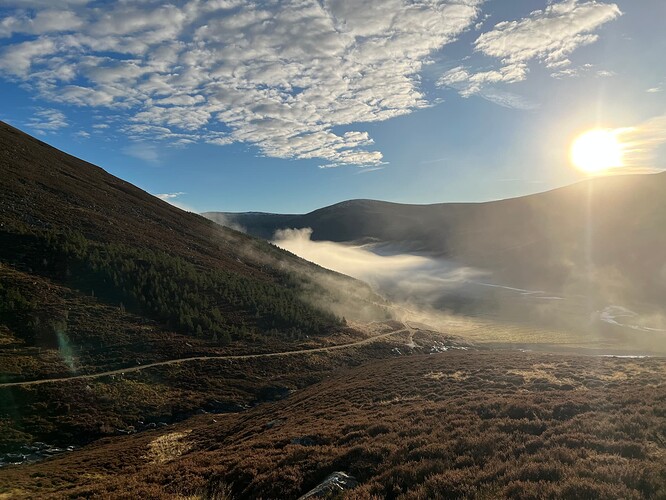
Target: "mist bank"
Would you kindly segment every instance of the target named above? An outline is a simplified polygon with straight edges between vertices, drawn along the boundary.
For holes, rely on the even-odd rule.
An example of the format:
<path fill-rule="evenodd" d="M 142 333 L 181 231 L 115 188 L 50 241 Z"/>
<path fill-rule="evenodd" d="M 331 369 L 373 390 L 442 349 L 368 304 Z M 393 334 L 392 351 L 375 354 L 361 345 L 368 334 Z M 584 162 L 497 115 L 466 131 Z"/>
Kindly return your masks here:
<path fill-rule="evenodd" d="M 578 282 L 568 288 L 557 290 L 523 288 L 501 281 L 501 276 L 492 270 L 468 266 L 450 259 L 401 251 L 400 246 L 373 243 L 359 244 L 346 244 L 327 241 L 312 241 L 312 228 L 277 230 L 272 243 L 318 265 L 365 281 L 379 294 L 390 300 L 392 315 L 399 319 L 422 322 L 445 329 L 452 316 L 464 316 L 509 323 L 531 324 L 536 328 L 546 328 L 576 333 L 583 340 L 607 338 L 614 342 L 618 339 L 641 346 L 651 353 L 666 350 L 666 318 L 661 311 L 646 307 L 635 310 L 623 305 L 604 293 L 604 287 L 581 286 Z M 488 331 L 488 340 L 492 340 L 493 332 Z"/>
<path fill-rule="evenodd" d="M 456 267 L 490 273 L 494 279 L 487 283 L 528 290 L 547 291 L 554 295 L 601 296 L 609 304 L 619 304 L 631 308 L 642 304 L 659 308 L 666 302 L 666 173 L 646 175 L 619 175 L 593 179 L 551 191 L 518 198 L 482 203 L 446 203 L 430 205 L 409 205 L 368 200 L 353 200 L 326 207 L 303 215 L 251 213 L 239 214 L 209 213 L 205 215 L 224 224 L 234 224 L 255 236 L 270 239 L 281 229 L 312 229 L 310 239 L 314 243 L 327 241 L 372 249 L 373 253 L 391 256 L 407 254 L 438 260 L 437 268 L 451 269 L 440 262 L 455 263 Z M 415 265 L 420 270 L 427 269 L 428 264 L 422 261 Z"/>

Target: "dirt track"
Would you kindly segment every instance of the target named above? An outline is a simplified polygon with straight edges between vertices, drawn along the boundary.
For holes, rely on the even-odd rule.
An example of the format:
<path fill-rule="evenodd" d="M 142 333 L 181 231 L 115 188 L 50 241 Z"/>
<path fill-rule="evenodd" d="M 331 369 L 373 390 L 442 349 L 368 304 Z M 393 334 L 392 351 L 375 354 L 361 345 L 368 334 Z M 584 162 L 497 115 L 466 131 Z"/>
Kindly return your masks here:
<path fill-rule="evenodd" d="M 238 360 L 260 358 L 280 357 L 303 354 L 327 352 L 368 344 L 393 335 L 401 333 L 408 333 L 413 334 L 410 327 L 403 325 L 405 328 L 393 330 L 393 331 L 377 335 L 358 341 L 350 343 L 318 348 L 296 350 L 270 353 L 237 355 L 213 356 L 200 356 L 168 360 L 114 370 L 97 373 L 89 374 L 74 375 L 69 377 L 52 378 L 18 382 L 0 383 L 0 388 L 4 388 L 16 386 L 25 386 L 36 385 L 55 382 L 61 382 L 73 380 L 92 379 L 113 375 L 117 375 L 139 371 L 150 368 L 160 366 L 177 364 L 195 361 L 222 360 Z"/>

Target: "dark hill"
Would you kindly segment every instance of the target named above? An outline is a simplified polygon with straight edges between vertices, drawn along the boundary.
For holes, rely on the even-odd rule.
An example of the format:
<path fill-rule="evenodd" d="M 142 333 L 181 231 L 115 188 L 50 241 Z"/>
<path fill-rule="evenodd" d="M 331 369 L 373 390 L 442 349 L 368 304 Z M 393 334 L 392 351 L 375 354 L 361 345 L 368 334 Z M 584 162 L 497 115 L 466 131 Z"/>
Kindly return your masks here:
<path fill-rule="evenodd" d="M 0 383 L 60 378 L 111 371 L 186 358 L 262 353 L 314 348 L 361 338 L 363 334 L 346 324 L 345 318 L 386 318 L 386 303 L 361 282 L 321 268 L 261 240 L 217 225 L 198 215 L 182 211 L 91 164 L 60 151 L 0 121 Z M 196 411 L 244 408 L 244 404 L 265 399 L 264 393 L 284 394 L 285 389 L 263 375 L 240 371 L 230 379 L 205 363 L 165 365 L 159 372 L 147 370 L 147 382 L 126 381 L 123 374 L 89 382 L 52 382 L 38 386 L 6 386 L 0 389 L 0 465 L 32 452 L 31 442 L 45 442 L 63 447 L 87 442 L 101 436 L 133 432 L 189 417 Z M 307 374 L 300 377 L 303 383 L 310 381 Z"/>
<path fill-rule="evenodd" d="M 98 351 L 100 364 L 108 345 L 116 345 L 123 327 L 150 322 L 159 333 L 160 348 L 146 351 L 145 345 L 136 348 L 148 356 L 172 355 L 172 346 L 163 339 L 171 333 L 183 343 L 183 336 L 196 352 L 229 344 L 254 348 L 327 335 L 344 328 L 340 317 L 320 305 L 327 302 L 338 313 L 384 314 L 375 304 L 379 300 L 365 285 L 344 276 L 329 272 L 253 237 L 217 225 L 203 217 L 179 209 L 110 174 L 100 168 L 62 152 L 6 124 L 0 122 L 0 271 L 4 275 L 0 292 L 0 322 L 7 330 L 7 343 L 26 342 L 28 346 L 50 347 L 58 345 L 58 327 L 66 330 L 83 352 Z M 88 318 L 98 304 L 98 324 L 115 326 L 115 334 L 102 327 L 91 330 Z M 325 283 L 335 282 L 349 289 L 344 295 Z M 109 306 L 132 318 L 110 317 Z M 139 344 L 151 335 L 149 331 L 132 339 Z M 38 302 L 32 282 L 41 283 Z M 65 310 L 63 296 L 69 294 L 71 303 Z"/>
<path fill-rule="evenodd" d="M 339 242 L 389 244 L 394 251 L 422 253 L 453 259 L 465 264 L 493 271 L 497 279 L 514 286 L 543 288 L 553 290 L 576 289 L 589 275 L 594 286 L 609 294 L 662 304 L 666 291 L 666 173 L 647 175 L 628 175 L 597 178 L 548 192 L 512 199 L 482 203 L 446 203 L 430 205 L 409 205 L 369 200 L 350 200 L 302 215 L 288 215 L 245 213 L 205 213 L 210 219 L 241 226 L 250 234 L 269 239 L 278 228 L 313 228 L 312 239 Z"/>

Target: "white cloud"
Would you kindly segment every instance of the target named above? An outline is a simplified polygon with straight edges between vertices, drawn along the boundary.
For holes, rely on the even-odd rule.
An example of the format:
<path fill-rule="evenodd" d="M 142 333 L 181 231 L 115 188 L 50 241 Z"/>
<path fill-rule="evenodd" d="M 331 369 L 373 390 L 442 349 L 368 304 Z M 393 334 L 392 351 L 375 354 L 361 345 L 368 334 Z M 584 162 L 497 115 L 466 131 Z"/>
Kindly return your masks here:
<path fill-rule="evenodd" d="M 359 174 L 363 174 L 384 170 L 385 166 L 377 166 L 375 167 L 368 167 L 361 169 L 356 172 L 357 176 Z"/>
<path fill-rule="evenodd" d="M 508 64 L 522 63 L 534 59 L 542 61 L 549 67 L 559 67 L 569 63 L 566 57 L 577 48 L 597 40 L 597 36 L 590 33 L 605 23 L 618 17 L 621 13 L 617 5 L 591 1 L 580 3 L 576 0 L 567 0 L 562 2 L 551 4 L 543 10 L 534 11 L 529 17 L 517 21 L 503 22 L 496 25 L 494 29 L 479 36 L 475 43 L 475 49 L 489 56 L 496 57 Z"/>
<path fill-rule="evenodd" d="M 553 77 L 577 76 L 578 69 L 568 67 L 572 64 L 568 57 L 577 48 L 597 41 L 598 35 L 591 33 L 604 24 L 620 16 L 621 12 L 617 5 L 593 1 L 567 0 L 552 4 L 543 9 L 532 12 L 529 17 L 514 21 L 507 21 L 499 23 L 491 30 L 480 35 L 474 43 L 475 51 L 487 56 L 499 59 L 502 65 L 499 69 L 486 71 L 473 71 L 463 67 L 456 67 L 446 72 L 437 83 L 441 86 L 448 86 L 456 89 L 465 97 L 479 93 L 489 84 L 502 83 L 513 83 L 525 80 L 528 72 L 528 63 L 535 60 L 554 70 Z M 601 73 L 597 76 L 611 76 Z"/>
<path fill-rule="evenodd" d="M 282 248 L 319 265 L 362 280 L 383 292 L 388 293 L 391 299 L 406 300 L 427 297 L 424 302 L 436 302 L 442 292 L 463 287 L 469 280 L 487 277 L 488 273 L 450 261 L 405 253 L 393 253 L 374 253 L 372 245 L 355 246 L 327 241 L 311 241 L 312 228 L 284 229 L 276 231 L 273 243 Z"/>
<path fill-rule="evenodd" d="M 661 171 L 666 168 L 666 164 L 663 160 L 662 148 L 666 143 L 666 113 L 651 118 L 637 125 L 616 130 L 617 137 L 623 147 L 623 162 L 624 168 L 619 170 L 626 171 L 631 170 L 639 172 L 648 171 Z"/>
<path fill-rule="evenodd" d="M 527 66 L 522 63 L 504 66 L 498 70 L 481 71 L 474 73 L 461 66 L 452 69 L 446 72 L 437 82 L 439 86 L 448 86 L 458 89 L 463 97 L 467 97 L 479 93 L 486 84 L 501 83 L 512 83 L 521 81 L 526 78 L 527 70 Z"/>
<path fill-rule="evenodd" d="M 74 13 L 70 11 L 56 10 L 44 10 L 36 13 L 35 17 L 30 17 L 24 11 L 15 16 L 4 17 L 0 21 L 0 38 L 5 37 L 9 37 L 14 33 L 20 33 L 38 35 L 54 32 L 71 31 L 81 27 L 83 23 L 81 19 Z"/>
<path fill-rule="evenodd" d="M 381 166 L 382 152 L 373 150 L 371 138 L 364 132 L 335 133 L 335 127 L 390 119 L 430 105 L 420 89 L 419 74 L 432 55 L 475 24 L 482 0 L 371 0 L 360 5 L 352 0 L 287 0 L 283 2 L 193 1 L 164 6 L 151 1 L 95 3 L 93 9 L 83 0 L 15 0 L 3 3 L 12 19 L 0 31 L 9 38 L 0 57 L 0 74 L 23 80 L 45 99 L 81 106 L 112 108 L 127 125 L 123 129 L 132 138 L 146 141 L 167 140 L 180 144 L 197 141 L 223 145 L 238 141 L 256 145 L 262 155 L 282 158 L 321 159 L 331 165 Z M 157 154 L 145 146 L 129 148 L 146 158 Z M 26 17 L 25 7 L 32 8 L 31 17 Z M 58 15 L 46 15 L 57 8 Z"/>
<path fill-rule="evenodd" d="M 157 148 L 154 144 L 150 144 L 141 142 L 136 142 L 122 149 L 124 154 L 128 155 L 141 160 L 151 163 L 156 163 L 161 159 Z"/>
<path fill-rule="evenodd" d="M 539 107 L 537 104 L 524 97 L 517 94 L 494 88 L 488 87 L 479 91 L 478 95 L 483 98 L 498 105 L 506 108 L 524 110 L 533 110 Z"/>
<path fill-rule="evenodd" d="M 616 74 L 614 71 L 604 70 L 598 70 L 595 75 L 601 78 L 610 78 L 616 76 Z"/>
<path fill-rule="evenodd" d="M 52 132 L 68 126 L 65 115 L 60 111 L 53 109 L 38 109 L 34 114 L 32 118 L 28 121 L 27 125 L 38 132 L 43 133 Z"/>
<path fill-rule="evenodd" d="M 14 44 L 6 47 L 0 54 L 0 70 L 12 75 L 20 77 L 29 78 L 29 73 L 33 63 L 43 62 L 47 56 L 57 51 L 56 45 L 53 40 L 44 38 L 37 39 Z"/>
<path fill-rule="evenodd" d="M 171 193 L 154 194 L 154 196 L 182 210 L 192 212 L 196 211 L 190 206 L 184 203 L 179 200 L 180 197 L 187 194 L 186 192 L 175 192 Z M 238 230 L 243 230 L 238 226 L 232 225 L 228 226 Z"/>
<path fill-rule="evenodd" d="M 551 77 L 558 79 L 579 77 L 591 73 L 598 78 L 610 78 L 616 76 L 616 73 L 612 71 L 601 69 L 596 69 L 595 65 L 587 63 L 577 67 L 563 67 L 551 73 Z"/>
<path fill-rule="evenodd" d="M 172 200 L 188 193 L 182 192 L 176 192 L 172 193 L 168 193 L 158 194 L 153 195 L 160 199 L 165 201 Z"/>
<path fill-rule="evenodd" d="M 19 8 L 36 7 L 51 7 L 64 8 L 76 5 L 80 6 L 88 4 L 91 0 L 3 0 L 2 7 L 15 7 Z"/>

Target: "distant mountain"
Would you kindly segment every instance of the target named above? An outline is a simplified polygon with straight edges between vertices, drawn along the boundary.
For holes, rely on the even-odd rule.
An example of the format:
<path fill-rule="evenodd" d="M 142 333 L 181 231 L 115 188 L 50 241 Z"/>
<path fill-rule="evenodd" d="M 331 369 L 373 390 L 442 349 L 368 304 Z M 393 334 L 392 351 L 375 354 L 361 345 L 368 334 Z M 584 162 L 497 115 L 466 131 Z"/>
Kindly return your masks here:
<path fill-rule="evenodd" d="M 646 175 L 630 175 L 599 177 L 548 192 L 518 198 L 482 203 L 445 203 L 429 205 L 410 205 L 368 200 L 350 200 L 301 215 L 288 215 L 253 213 L 208 213 L 202 214 L 212 220 L 242 228 L 249 234 L 270 239 L 277 229 L 312 227 L 312 239 L 349 243 L 374 243 L 376 248 L 394 252 L 412 252 L 453 259 L 463 264 L 492 271 L 497 279 L 521 287 L 537 287 L 548 290 L 573 291 L 590 286 L 610 297 L 625 298 L 661 304 L 666 297 L 666 173 Z"/>

